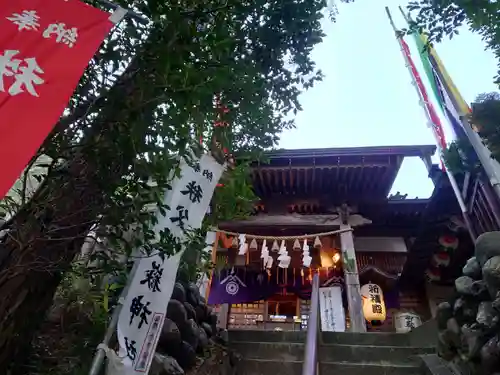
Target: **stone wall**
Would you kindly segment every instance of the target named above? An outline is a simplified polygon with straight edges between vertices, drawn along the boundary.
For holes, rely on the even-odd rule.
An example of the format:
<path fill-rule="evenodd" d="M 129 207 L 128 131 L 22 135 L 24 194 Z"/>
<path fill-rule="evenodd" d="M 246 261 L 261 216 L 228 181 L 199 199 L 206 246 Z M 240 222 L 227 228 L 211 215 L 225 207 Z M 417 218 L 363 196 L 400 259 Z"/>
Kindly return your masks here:
<path fill-rule="evenodd" d="M 224 337 L 224 332 L 217 331 L 217 314 L 207 305 L 205 300 L 200 294 L 198 286 L 193 283 L 183 283 L 177 282 L 174 287 L 173 293 L 168 305 L 167 314 L 159 341 L 155 360 L 151 371 L 151 375 L 181 375 L 186 373 L 193 374 L 229 375 L 236 359 L 229 350 L 225 347 L 226 341 Z"/>
<path fill-rule="evenodd" d="M 439 305 L 436 317 L 439 331 L 438 352 L 441 357 L 460 366 L 464 372 L 483 375 L 500 374 L 500 232 L 489 232 L 478 237 L 475 246 L 475 256 L 469 259 L 463 269 L 463 275 L 455 280 L 455 295 L 447 302 L 443 302 Z"/>

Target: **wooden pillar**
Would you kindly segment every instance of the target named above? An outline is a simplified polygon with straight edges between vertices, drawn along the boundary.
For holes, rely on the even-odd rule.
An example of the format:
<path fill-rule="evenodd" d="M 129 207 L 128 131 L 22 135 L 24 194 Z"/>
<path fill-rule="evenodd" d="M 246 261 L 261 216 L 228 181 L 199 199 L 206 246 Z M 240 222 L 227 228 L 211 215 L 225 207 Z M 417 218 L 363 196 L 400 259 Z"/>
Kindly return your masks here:
<path fill-rule="evenodd" d="M 360 289 L 359 277 L 354 246 L 352 231 L 348 231 L 340 234 L 340 242 L 342 254 L 343 265 L 348 303 L 350 323 L 350 332 L 366 332 L 366 326 L 362 308 L 362 301 Z M 351 228 L 350 224 L 344 224 L 340 224 L 340 229 L 349 229 Z"/>
<path fill-rule="evenodd" d="M 230 308 L 229 304 L 226 303 L 221 305 L 220 310 L 218 316 L 218 328 L 225 329 L 227 329 L 228 325 L 229 308 Z"/>

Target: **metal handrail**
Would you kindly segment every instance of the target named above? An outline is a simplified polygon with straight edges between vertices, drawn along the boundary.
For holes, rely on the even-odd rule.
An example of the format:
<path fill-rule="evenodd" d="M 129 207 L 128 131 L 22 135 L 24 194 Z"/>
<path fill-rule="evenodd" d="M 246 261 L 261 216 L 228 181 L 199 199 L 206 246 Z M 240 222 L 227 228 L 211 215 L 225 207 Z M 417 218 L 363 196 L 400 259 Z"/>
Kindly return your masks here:
<path fill-rule="evenodd" d="M 318 341 L 320 328 L 319 321 L 319 275 L 317 273 L 313 275 L 312 285 L 310 314 L 308 323 L 306 340 L 304 362 L 302 371 L 302 375 L 317 375 L 317 361 Z"/>

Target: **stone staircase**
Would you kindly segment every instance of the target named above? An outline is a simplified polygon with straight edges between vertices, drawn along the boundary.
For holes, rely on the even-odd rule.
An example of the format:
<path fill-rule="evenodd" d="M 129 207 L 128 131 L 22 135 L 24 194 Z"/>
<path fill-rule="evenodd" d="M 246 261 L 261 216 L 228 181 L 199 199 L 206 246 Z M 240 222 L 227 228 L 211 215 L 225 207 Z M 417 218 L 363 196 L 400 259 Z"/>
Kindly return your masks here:
<path fill-rule="evenodd" d="M 321 343 L 318 349 L 319 375 L 421 375 L 426 374 L 422 359 L 418 356 L 435 352 L 433 347 L 414 347 L 410 345 L 409 335 L 392 333 L 368 333 L 364 334 L 348 333 L 323 333 Z M 242 356 L 242 360 L 238 366 L 236 375 L 301 375 L 305 344 L 305 332 L 244 331 L 229 331 L 230 346 Z"/>

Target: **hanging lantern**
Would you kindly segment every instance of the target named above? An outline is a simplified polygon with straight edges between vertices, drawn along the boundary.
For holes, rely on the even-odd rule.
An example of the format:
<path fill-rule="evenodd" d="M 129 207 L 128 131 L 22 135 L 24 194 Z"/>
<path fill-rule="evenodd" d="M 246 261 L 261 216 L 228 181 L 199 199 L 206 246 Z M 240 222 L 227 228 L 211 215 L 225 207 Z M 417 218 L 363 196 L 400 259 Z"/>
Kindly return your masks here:
<path fill-rule="evenodd" d="M 456 236 L 452 235 L 441 235 L 438 240 L 440 245 L 444 247 L 445 249 L 454 250 L 458 247 L 459 243 L 458 239 Z"/>
<path fill-rule="evenodd" d="M 321 249 L 322 245 L 321 241 L 318 236 L 317 236 L 314 241 L 314 248 L 319 249 Z"/>
<path fill-rule="evenodd" d="M 434 282 L 439 281 L 441 278 L 441 274 L 439 268 L 431 267 L 426 270 L 426 277 L 429 281 Z"/>
<path fill-rule="evenodd" d="M 443 251 L 440 252 L 436 253 L 435 253 L 432 258 L 432 264 L 437 267 L 442 266 L 447 267 L 450 263 L 450 255 L 447 253 Z"/>
<path fill-rule="evenodd" d="M 254 237 L 251 242 L 249 246 L 249 250 L 252 251 L 257 251 L 258 247 L 256 239 Z"/>
<path fill-rule="evenodd" d="M 361 287 L 361 292 L 363 311 L 364 316 L 366 320 L 372 324 L 376 323 L 380 324 L 385 321 L 386 317 L 386 309 L 382 289 L 378 285 L 369 283 L 371 284 L 366 284 Z"/>
<path fill-rule="evenodd" d="M 272 245 L 271 251 L 274 252 L 278 252 L 279 250 L 279 248 L 277 240 L 274 240 L 273 244 Z"/>

